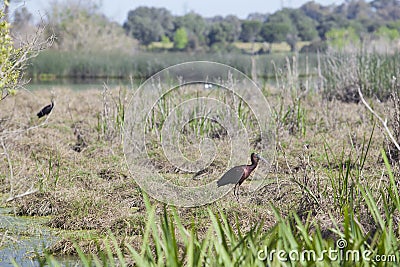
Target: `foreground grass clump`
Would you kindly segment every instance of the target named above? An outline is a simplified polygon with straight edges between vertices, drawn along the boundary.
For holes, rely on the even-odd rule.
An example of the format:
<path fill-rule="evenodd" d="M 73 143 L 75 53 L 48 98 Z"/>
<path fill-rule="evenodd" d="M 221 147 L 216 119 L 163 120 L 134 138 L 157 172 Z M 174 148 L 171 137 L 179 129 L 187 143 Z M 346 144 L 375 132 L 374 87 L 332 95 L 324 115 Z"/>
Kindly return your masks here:
<path fill-rule="evenodd" d="M 273 107 L 272 115 L 276 124 L 277 151 L 273 167 L 266 178 L 269 182 L 254 192 L 250 190 L 251 181 L 245 181 L 242 189 L 239 204 L 230 192 L 221 200 L 203 207 L 189 209 L 168 207 L 147 198 L 136 184 L 126 166 L 121 145 L 124 116 L 132 91 L 124 88 L 113 90 L 92 90 L 77 92 L 55 89 L 56 107 L 40 128 L 35 113 L 52 98 L 50 92 L 22 93 L 5 101 L 1 132 L 9 160 L 1 161 L 2 175 L 0 179 L 5 186 L 0 188 L 3 198 L 19 195 L 33 186 L 39 191 L 6 203 L 22 215 L 50 215 L 48 225 L 58 230 L 60 239 L 41 260 L 57 266 L 54 254 L 77 254 L 82 265 L 165 265 L 252 266 L 279 265 L 284 260 L 289 265 L 307 265 L 306 261 L 291 259 L 288 253 L 279 258 L 277 253 L 264 259 L 263 251 L 313 251 L 321 258 L 321 265 L 328 264 L 339 266 L 365 262 L 361 260 L 345 261 L 329 257 L 323 250 L 338 249 L 338 239 L 345 240 L 343 252 L 370 251 L 372 256 L 378 255 L 395 256 L 398 263 L 399 230 L 397 225 L 399 220 L 398 173 L 396 163 L 387 161 L 381 148 L 386 139 L 383 132 L 361 104 L 325 100 L 312 92 L 305 94 L 296 91 L 296 83 L 289 79 L 285 92 L 267 87 L 264 92 Z M 155 119 L 148 130 L 153 146 L 149 152 L 159 171 L 174 179 L 183 175 L 166 161 L 159 143 L 157 123 L 165 106 L 161 105 L 156 110 Z M 221 143 L 221 155 L 226 152 L 223 134 L 214 134 L 214 126 L 195 122 L 185 130 L 203 133 Z M 209 169 L 209 173 L 221 169 L 223 163 L 217 160 Z M 373 106 L 381 113 L 385 111 L 385 103 L 377 103 Z M 250 149 L 262 153 L 264 148 L 254 143 Z M 243 118 L 248 118 L 246 108 L 240 107 Z M 375 260 L 374 265 L 385 264 Z M 8 174 L 11 166 L 14 174 Z"/>
<path fill-rule="evenodd" d="M 361 189 L 366 199 L 368 209 L 376 225 L 375 231 L 365 233 L 363 228 L 356 218 L 352 207 L 346 206 L 341 214 L 344 222 L 340 225 L 332 218 L 335 225 L 328 236 L 322 232 L 318 223 L 309 216 L 304 223 L 295 212 L 285 218 L 273 207 L 277 223 L 267 231 L 263 230 L 264 222 L 255 222 L 249 231 L 242 232 L 238 217 L 235 217 L 234 224 L 227 217 L 223 211 L 213 213 L 208 207 L 209 218 L 211 224 L 203 238 L 198 236 L 198 225 L 193 221 L 189 228 L 183 224 L 177 210 L 173 208 L 168 211 L 165 205 L 162 214 L 156 216 L 156 206 L 151 204 L 146 195 L 144 196 L 147 212 L 147 219 L 141 247 L 136 250 L 129 241 L 118 242 L 112 232 L 104 243 L 105 249 L 97 255 L 86 255 L 77 247 L 81 263 L 85 266 L 128 266 L 133 262 L 138 266 L 266 266 L 279 266 L 284 263 L 292 266 L 317 264 L 318 265 L 349 266 L 370 264 L 381 266 L 396 264 L 400 256 L 397 239 L 393 223 L 393 219 L 385 220 L 384 217 L 391 217 L 390 212 L 386 212 L 383 218 L 377 206 L 376 201 L 371 197 L 369 189 Z M 57 266 L 57 262 L 52 256 L 45 256 L 47 263 Z M 398 192 L 389 197 L 397 206 L 399 202 Z M 395 186 L 393 176 L 388 168 L 391 179 L 391 186 Z M 390 209 L 389 205 L 385 205 L 386 209 Z"/>

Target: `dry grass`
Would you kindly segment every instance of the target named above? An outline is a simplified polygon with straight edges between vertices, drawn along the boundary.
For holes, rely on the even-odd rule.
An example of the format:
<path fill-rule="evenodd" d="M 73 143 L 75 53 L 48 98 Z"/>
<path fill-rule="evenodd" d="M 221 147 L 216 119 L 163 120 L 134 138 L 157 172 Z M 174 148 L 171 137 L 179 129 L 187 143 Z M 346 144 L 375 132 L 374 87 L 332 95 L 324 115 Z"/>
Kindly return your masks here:
<path fill-rule="evenodd" d="M 259 42 L 251 43 L 239 42 L 235 42 L 234 45 L 238 48 L 250 53 L 259 51 L 261 49 L 265 51 L 270 50 L 271 53 L 275 53 L 290 52 L 290 47 L 286 42 L 276 43 L 269 43 L 265 42 L 263 43 Z M 309 44 L 309 42 L 302 41 L 297 43 L 297 47 L 298 51 L 304 46 Z"/>
<path fill-rule="evenodd" d="M 113 99 L 122 98 L 119 90 L 108 90 L 105 94 L 98 90 L 76 92 L 65 90 L 55 90 L 56 106 L 44 125 L 36 128 L 40 124 L 35 113 L 50 102 L 51 93 L 46 91 L 22 92 L 1 102 L 0 134 L 3 138 L 7 153 L 11 161 L 13 173 L 11 178 L 8 160 L 0 161 L 0 181 L 3 185 L 0 190 L 3 201 L 8 197 L 11 190 L 14 195 L 21 194 L 32 186 L 39 192 L 6 203 L 15 207 L 19 215 L 50 215 L 49 226 L 64 230 L 85 230 L 84 234 L 62 233 L 62 239 L 55 245 L 54 250 L 63 253 L 76 253 L 71 242 L 78 239 L 80 245 L 88 251 L 95 252 L 101 249 L 101 240 L 109 229 L 121 240 L 128 240 L 136 247 L 140 246 L 140 241 L 145 225 L 145 209 L 141 192 L 127 168 L 121 145 L 121 138 L 115 127 L 110 125 L 115 115 L 116 103 Z M 327 102 L 317 95 L 308 94 L 301 102 L 306 115 L 305 134 L 291 131 L 290 122 L 280 125 L 276 161 L 268 178 L 270 183 L 257 191 L 249 193 L 246 189 L 251 182 L 245 182 L 242 187 L 240 204 L 230 192 L 221 200 L 207 206 L 215 211 L 223 210 L 234 228 L 238 226 L 244 232 L 263 219 L 265 231 L 277 222 L 268 203 L 278 206 L 284 215 L 295 209 L 304 221 L 309 214 L 320 223 L 323 230 L 332 227 L 328 214 L 336 216 L 341 208 L 333 198 L 334 192 L 330 177 L 340 178 L 347 161 L 352 166 L 350 172 L 356 172 L 356 167 L 362 155 L 362 148 L 373 129 L 373 121 L 361 104 L 334 102 Z M 372 191 L 378 192 L 382 185 L 388 183 L 388 178 L 382 175 L 384 167 L 379 150 L 384 141 L 381 129 L 375 129 L 362 175 L 361 184 L 369 184 Z M 190 225 L 195 220 L 199 235 L 204 234 L 210 223 L 207 210 L 203 207 L 189 209 L 179 208 L 178 212 L 184 225 Z M 181 175 L 172 168 L 167 161 L 160 160 L 160 169 L 173 178 Z M 79 153 L 74 148 L 78 141 L 77 129 L 86 144 Z M 99 129 L 99 120 L 115 130 L 111 133 Z M 359 219 L 366 227 L 372 228 L 370 216 Z M 277 95 L 270 95 L 271 106 L 279 106 Z M 220 168 L 217 160 L 208 171 Z M 162 150 L 155 150 L 156 157 L 162 159 Z M 158 214 L 162 212 L 162 204 L 156 202 Z M 283 108 L 290 107 L 290 101 L 285 98 Z M 10 134 L 5 133 L 11 129 L 23 131 Z M 124 102 L 129 98 L 131 91 L 123 95 Z M 376 103 L 375 108 L 383 110 L 383 104 Z M 103 113 L 108 102 L 108 114 Z"/>

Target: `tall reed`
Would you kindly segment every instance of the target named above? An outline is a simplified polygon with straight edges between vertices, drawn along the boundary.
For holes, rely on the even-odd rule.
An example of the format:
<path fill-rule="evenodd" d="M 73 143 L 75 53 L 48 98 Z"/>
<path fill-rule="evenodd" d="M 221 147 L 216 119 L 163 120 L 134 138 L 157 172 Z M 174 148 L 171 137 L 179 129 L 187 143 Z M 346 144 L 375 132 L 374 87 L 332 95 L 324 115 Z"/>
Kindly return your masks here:
<path fill-rule="evenodd" d="M 146 78 L 167 67 L 184 62 L 200 60 L 207 61 L 214 61 L 232 66 L 251 77 L 252 61 L 250 55 L 235 53 L 202 53 L 192 54 L 181 52 L 158 53 L 138 52 L 132 56 L 116 52 L 108 53 L 68 52 L 47 50 L 40 53 L 38 57 L 33 59 L 27 70 L 27 76 L 37 79 L 45 79 L 49 77 L 90 78 L 126 78 L 133 77 Z M 274 76 L 274 68 L 271 62 L 275 62 L 279 67 L 284 65 L 287 54 L 274 54 L 272 55 L 259 55 L 255 57 L 255 62 L 257 66 L 257 76 L 263 78 L 270 78 Z M 299 54 L 298 58 L 300 70 L 305 69 L 306 62 L 306 55 Z M 314 70 L 317 63 L 317 55 L 309 55 L 308 60 Z"/>
<path fill-rule="evenodd" d="M 323 75 L 326 81 L 323 92 L 327 98 L 336 98 L 348 102 L 358 102 L 360 99 L 356 88 L 360 87 L 365 97 L 375 97 L 381 100 L 387 100 L 393 91 L 399 91 L 400 87 L 397 81 L 400 74 L 400 52 L 383 54 L 377 53 L 371 53 L 363 51 L 357 53 L 352 54 L 340 53 L 331 53 L 324 56 L 323 64 Z"/>

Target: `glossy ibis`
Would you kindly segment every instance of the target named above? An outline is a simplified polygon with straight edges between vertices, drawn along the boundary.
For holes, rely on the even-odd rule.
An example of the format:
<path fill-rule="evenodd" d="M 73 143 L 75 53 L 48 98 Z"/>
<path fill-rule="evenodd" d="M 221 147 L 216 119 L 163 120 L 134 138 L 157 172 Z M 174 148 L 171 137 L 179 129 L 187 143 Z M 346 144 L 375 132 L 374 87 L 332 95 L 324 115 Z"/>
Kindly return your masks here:
<path fill-rule="evenodd" d="M 40 118 L 46 115 L 50 114 L 50 113 L 52 110 L 54 106 L 54 102 L 52 98 L 51 103 L 52 104 L 50 104 L 42 108 L 37 114 L 38 118 Z"/>
<path fill-rule="evenodd" d="M 242 165 L 234 167 L 225 173 L 217 182 L 218 187 L 223 186 L 229 184 L 235 184 L 234 191 L 234 195 L 236 196 L 237 200 L 239 200 L 238 195 L 239 188 L 242 183 L 249 177 L 252 172 L 257 166 L 260 158 L 257 154 L 253 153 L 252 153 L 250 159 L 251 157 L 251 164 L 249 165 Z"/>

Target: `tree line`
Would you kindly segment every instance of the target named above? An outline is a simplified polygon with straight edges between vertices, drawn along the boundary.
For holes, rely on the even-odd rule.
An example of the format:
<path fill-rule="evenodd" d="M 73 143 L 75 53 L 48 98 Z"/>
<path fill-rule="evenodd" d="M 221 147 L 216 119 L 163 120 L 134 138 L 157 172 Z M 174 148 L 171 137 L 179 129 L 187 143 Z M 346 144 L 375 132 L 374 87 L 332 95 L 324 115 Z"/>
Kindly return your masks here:
<path fill-rule="evenodd" d="M 230 15 L 225 17 L 217 16 L 210 18 L 205 18 L 193 12 L 180 16 L 174 16 L 167 8 L 139 7 L 129 12 L 123 27 L 128 35 L 136 39 L 143 45 L 148 45 L 154 42 L 173 42 L 175 49 L 197 50 L 206 47 L 224 47 L 237 41 L 246 42 L 265 42 L 272 43 L 287 42 L 294 51 L 297 41 L 314 42 L 320 40 L 325 41 L 331 32 L 338 29 L 352 28 L 360 39 L 367 34 L 376 33 L 380 29 L 385 28 L 396 31 L 400 31 L 400 5 L 398 0 L 375 0 L 368 2 L 364 0 L 347 0 L 343 4 L 324 6 L 313 1 L 308 2 L 299 8 L 284 8 L 272 14 L 251 13 L 246 19 L 240 19 L 236 16 Z"/>
<path fill-rule="evenodd" d="M 128 11 L 126 20 L 122 25 L 111 21 L 99 11 L 99 6 L 90 1 L 71 1 L 55 0 L 51 6 L 42 22 L 48 25 L 48 35 L 56 35 L 54 49 L 66 51 L 110 51 L 131 52 L 139 47 L 146 50 L 153 42 L 159 42 L 169 49 L 187 51 L 229 51 L 237 48 L 234 44 L 238 42 L 252 43 L 257 42 L 268 44 L 262 47 L 262 52 L 268 52 L 268 45 L 274 43 L 287 42 L 290 46 L 292 51 L 296 51 L 296 44 L 301 41 L 311 43 L 310 48 L 314 47 L 319 50 L 325 47 L 327 42 L 343 45 L 343 40 L 362 40 L 371 35 L 383 37 L 393 40 L 399 38 L 400 26 L 400 0 L 374 0 L 368 2 L 364 0 L 346 0 L 343 4 L 326 6 L 310 1 L 298 8 L 284 8 L 271 14 L 253 13 L 248 15 L 247 19 L 241 19 L 234 15 L 206 18 L 192 11 L 182 16 L 174 16 L 167 8 L 141 7 Z M 13 25 L 12 30 L 23 35 L 32 30 L 32 14 L 23 8 L 13 13 Z"/>

